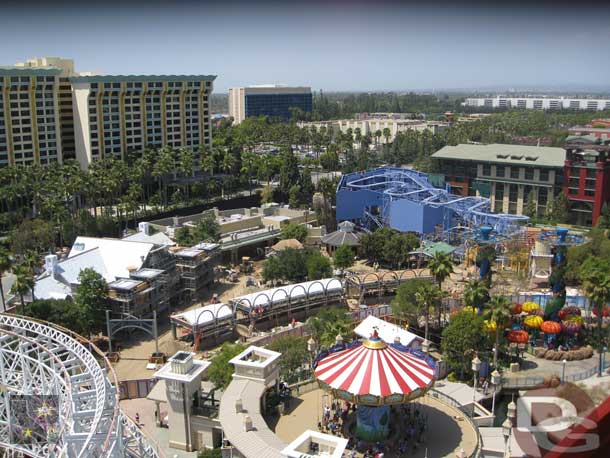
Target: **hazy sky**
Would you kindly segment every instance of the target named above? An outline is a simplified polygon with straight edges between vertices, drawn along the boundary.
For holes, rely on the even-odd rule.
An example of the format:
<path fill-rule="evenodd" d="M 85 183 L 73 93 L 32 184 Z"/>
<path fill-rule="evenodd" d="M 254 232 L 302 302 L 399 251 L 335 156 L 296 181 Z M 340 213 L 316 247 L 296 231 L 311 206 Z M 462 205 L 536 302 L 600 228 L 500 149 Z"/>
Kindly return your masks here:
<path fill-rule="evenodd" d="M 34 5 L 25 0 L 0 10 L 0 66 L 35 56 L 57 56 L 75 59 L 77 70 L 119 74 L 217 74 L 215 92 L 224 92 L 230 86 L 270 83 L 310 85 L 317 90 L 394 90 L 532 85 L 543 86 L 575 85 L 610 87 L 610 15 L 609 8 L 577 2 L 565 5 L 560 2 L 541 4 L 534 8 L 525 4 L 503 3 L 503 7 L 493 6 L 493 0 L 479 5 L 437 2 L 431 7 L 424 1 L 412 3 L 336 0 L 321 2 L 252 2 L 247 3 L 190 1 L 106 2 L 94 5 L 86 1 Z"/>

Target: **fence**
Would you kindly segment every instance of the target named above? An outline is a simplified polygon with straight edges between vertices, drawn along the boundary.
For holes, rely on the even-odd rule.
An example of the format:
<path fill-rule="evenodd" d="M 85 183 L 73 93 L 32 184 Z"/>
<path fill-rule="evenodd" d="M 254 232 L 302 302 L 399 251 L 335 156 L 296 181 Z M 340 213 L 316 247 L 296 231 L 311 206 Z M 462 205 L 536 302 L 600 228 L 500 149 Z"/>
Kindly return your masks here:
<path fill-rule="evenodd" d="M 119 382 L 119 386 L 120 400 L 143 398 L 147 396 L 153 388 L 156 382 L 156 379 L 141 379 L 137 380 L 127 380 Z"/>
<path fill-rule="evenodd" d="M 359 322 L 365 319 L 366 317 L 371 316 L 379 317 L 391 315 L 392 313 L 392 309 L 391 305 L 384 305 L 375 307 L 349 312 L 351 316 L 352 320 Z"/>
<path fill-rule="evenodd" d="M 263 346 L 267 345 L 274 340 L 281 337 L 291 336 L 296 337 L 302 337 L 306 335 L 305 326 L 298 326 L 294 327 L 290 327 L 277 332 L 249 340 L 251 344 L 259 346 Z"/>
<path fill-rule="evenodd" d="M 562 374 L 560 373 L 549 374 L 545 377 L 541 376 L 534 376 L 518 377 L 502 378 L 502 387 L 510 389 L 515 388 L 521 388 L 534 387 L 542 385 L 546 379 L 555 376 L 561 379 Z M 565 376 L 563 381 L 568 382 L 577 382 L 593 376 L 598 372 L 598 367 L 596 365 L 588 369 L 574 374 L 569 374 Z"/>

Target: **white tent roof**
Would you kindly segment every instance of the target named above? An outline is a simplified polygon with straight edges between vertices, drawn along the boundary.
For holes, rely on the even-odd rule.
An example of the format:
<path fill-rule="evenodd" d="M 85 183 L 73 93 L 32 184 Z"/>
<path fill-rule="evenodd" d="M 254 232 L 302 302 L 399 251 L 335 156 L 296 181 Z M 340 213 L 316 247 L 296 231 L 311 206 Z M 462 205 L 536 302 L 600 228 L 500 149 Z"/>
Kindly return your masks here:
<path fill-rule="evenodd" d="M 196 324 L 199 326 L 208 324 L 214 322 L 216 319 L 221 321 L 226 319 L 230 319 L 233 315 L 231 307 L 223 303 L 217 303 L 193 309 L 174 315 L 174 317 L 178 318 L 188 323 L 192 326 Z"/>
<path fill-rule="evenodd" d="M 268 290 L 256 292 L 246 295 L 237 297 L 231 300 L 231 302 L 238 304 L 240 308 L 247 309 L 258 306 L 267 307 L 273 303 L 282 302 L 288 298 L 295 299 L 304 297 L 308 294 L 322 294 L 326 288 L 327 293 L 341 291 L 343 287 L 341 281 L 335 278 L 328 278 L 319 280 L 300 283 L 274 288 Z"/>
<path fill-rule="evenodd" d="M 410 346 L 416 340 L 423 343 L 424 339 L 409 331 L 403 328 L 383 320 L 371 315 L 364 319 L 354 330 L 355 334 L 364 338 L 369 338 L 373 332 L 373 328 L 377 328 L 377 331 L 380 338 L 387 343 L 394 343 L 396 336 L 400 337 L 400 343 L 405 346 Z"/>

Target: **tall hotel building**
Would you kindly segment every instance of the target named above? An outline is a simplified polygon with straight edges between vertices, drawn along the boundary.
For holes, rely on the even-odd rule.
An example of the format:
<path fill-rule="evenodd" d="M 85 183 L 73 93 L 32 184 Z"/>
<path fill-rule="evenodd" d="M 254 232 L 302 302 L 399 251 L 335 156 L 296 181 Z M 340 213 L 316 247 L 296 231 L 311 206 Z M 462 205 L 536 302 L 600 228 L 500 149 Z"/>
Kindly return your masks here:
<path fill-rule="evenodd" d="M 241 123 L 245 118 L 250 117 L 264 116 L 280 118 L 284 120 L 289 120 L 291 115 L 291 109 L 297 108 L 305 112 L 312 112 L 312 96 L 310 87 L 291 87 L 276 85 L 261 85 L 259 86 L 229 88 L 229 114 L 233 119 L 235 124 Z"/>
<path fill-rule="evenodd" d="M 127 153 L 165 146 L 190 148 L 196 152 L 201 145 L 211 146 L 211 124 L 209 102 L 215 76 L 200 75 L 120 76 L 76 74 L 72 60 L 55 58 L 40 58 L 17 64 L 12 67 L 0 67 L 0 166 L 36 164 L 46 165 L 75 158 L 85 170 L 93 161 L 106 157 L 124 158 Z"/>
<path fill-rule="evenodd" d="M 211 146 L 211 123 L 209 101 L 215 76 L 174 75 L 162 76 L 142 76 L 138 75 L 118 76 L 77 76 L 70 78 L 73 89 L 76 151 L 81 167 L 86 168 L 91 162 L 104 157 L 112 156 L 123 159 L 129 151 L 141 151 L 146 148 L 158 148 L 163 146 L 184 147 L 197 151 L 200 145 Z"/>
<path fill-rule="evenodd" d="M 0 67 L 0 166 L 37 164 L 46 165 L 55 162 L 61 162 L 65 158 L 75 158 L 73 134 L 73 121 L 71 88 L 68 77 L 74 73 L 74 65 L 72 60 L 52 58 L 44 58 L 30 60 L 11 67 Z"/>

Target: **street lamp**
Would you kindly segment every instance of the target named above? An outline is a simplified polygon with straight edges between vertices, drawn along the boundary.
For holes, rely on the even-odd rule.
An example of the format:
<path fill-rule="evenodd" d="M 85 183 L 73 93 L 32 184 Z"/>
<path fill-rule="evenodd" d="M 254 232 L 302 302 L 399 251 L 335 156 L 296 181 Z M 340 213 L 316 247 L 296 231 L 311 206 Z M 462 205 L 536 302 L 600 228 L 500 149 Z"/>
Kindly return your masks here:
<path fill-rule="evenodd" d="M 495 400 L 497 389 L 501 382 L 501 375 L 496 369 L 492 372 L 491 377 L 491 384 L 493 385 L 492 406 L 492 416 L 495 415 Z"/>
<path fill-rule="evenodd" d="M 562 375 L 561 382 L 562 384 L 565 383 L 565 376 L 567 360 L 565 358 L 562 362 Z"/>
<path fill-rule="evenodd" d="M 512 429 L 512 425 L 511 421 L 507 418 L 506 419 L 502 425 L 502 431 L 504 438 L 505 443 L 504 456 L 506 458 L 510 458 L 509 451 L 509 445 Z"/>
<path fill-rule="evenodd" d="M 605 353 L 607 352 L 608 348 L 605 346 L 603 346 L 600 360 L 600 365 L 601 369 L 598 373 L 598 377 L 602 375 L 605 368 Z"/>
<path fill-rule="evenodd" d="M 472 361 L 472 366 L 471 366 L 473 373 L 473 401 L 472 416 L 474 419 L 475 413 L 476 392 L 477 386 L 477 378 L 481 365 L 481 361 L 475 353 L 475 357 Z"/>

